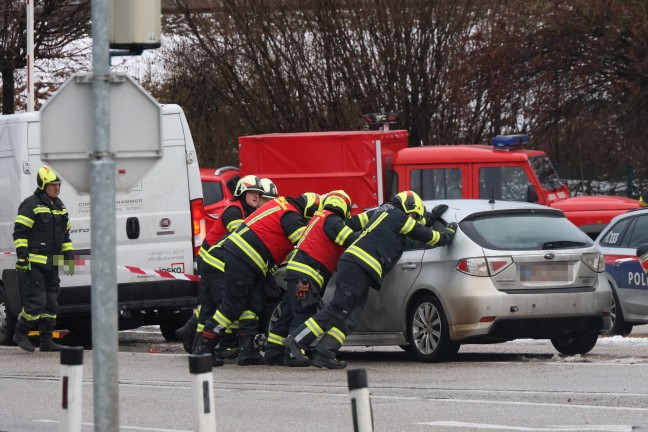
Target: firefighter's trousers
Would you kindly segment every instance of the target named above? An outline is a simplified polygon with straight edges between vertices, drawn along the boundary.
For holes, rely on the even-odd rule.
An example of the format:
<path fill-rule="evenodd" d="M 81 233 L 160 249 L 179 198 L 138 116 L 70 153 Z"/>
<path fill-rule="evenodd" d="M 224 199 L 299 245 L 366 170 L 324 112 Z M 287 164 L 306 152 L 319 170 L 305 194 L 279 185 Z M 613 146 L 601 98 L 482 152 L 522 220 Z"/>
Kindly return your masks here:
<path fill-rule="evenodd" d="M 264 295 L 262 284 L 262 275 L 251 266 L 243 259 L 224 249 L 223 254 L 226 266 L 224 274 L 225 282 L 225 290 L 221 304 L 213 316 L 206 321 L 204 329 L 222 334 L 238 319 L 239 321 L 239 331 L 241 335 L 256 335 L 258 331 L 258 321 L 263 309 Z"/>
<path fill-rule="evenodd" d="M 24 292 L 25 298 L 23 304 L 22 316 L 29 321 L 34 322 L 40 318 L 51 318 L 55 319 L 58 311 L 58 297 L 60 289 L 60 279 L 58 273 L 58 267 L 54 266 L 50 269 L 45 269 L 36 265 L 32 265 L 32 269 L 24 273 Z"/>

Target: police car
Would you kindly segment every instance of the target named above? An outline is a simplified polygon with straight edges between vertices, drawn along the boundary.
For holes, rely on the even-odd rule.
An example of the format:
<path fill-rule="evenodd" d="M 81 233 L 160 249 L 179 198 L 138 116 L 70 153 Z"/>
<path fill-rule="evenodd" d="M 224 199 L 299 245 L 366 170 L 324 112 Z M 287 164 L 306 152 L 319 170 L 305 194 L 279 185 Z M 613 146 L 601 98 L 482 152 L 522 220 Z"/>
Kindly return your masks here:
<path fill-rule="evenodd" d="M 648 279 L 636 256 L 636 251 L 639 246 L 648 242 L 648 209 L 641 209 L 627 212 L 614 218 L 596 240 L 596 244 L 605 256 L 605 270 L 613 291 L 614 303 L 611 314 L 613 325 L 609 333 L 615 335 L 627 335 L 632 331 L 633 325 L 648 324 Z"/>

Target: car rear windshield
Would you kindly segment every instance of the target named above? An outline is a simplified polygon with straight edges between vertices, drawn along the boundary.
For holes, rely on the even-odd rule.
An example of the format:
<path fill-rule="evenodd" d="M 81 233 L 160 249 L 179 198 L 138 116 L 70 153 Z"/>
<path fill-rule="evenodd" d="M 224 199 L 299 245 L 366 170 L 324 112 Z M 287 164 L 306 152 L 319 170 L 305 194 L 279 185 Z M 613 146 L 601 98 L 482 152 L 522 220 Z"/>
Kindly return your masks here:
<path fill-rule="evenodd" d="M 540 250 L 591 247 L 593 243 L 589 237 L 564 217 L 559 215 L 538 213 L 504 213 L 479 215 L 460 222 L 460 228 L 465 234 L 482 247 L 497 250 Z"/>

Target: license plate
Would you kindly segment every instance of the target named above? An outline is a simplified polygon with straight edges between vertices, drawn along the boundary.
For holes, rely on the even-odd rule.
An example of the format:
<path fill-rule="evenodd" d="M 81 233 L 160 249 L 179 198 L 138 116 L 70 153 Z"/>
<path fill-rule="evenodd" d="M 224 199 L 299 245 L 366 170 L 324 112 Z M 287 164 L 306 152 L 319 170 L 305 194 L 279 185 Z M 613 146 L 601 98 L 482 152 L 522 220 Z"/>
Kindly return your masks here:
<path fill-rule="evenodd" d="M 570 281 L 572 278 L 571 271 L 571 267 L 568 262 L 553 262 L 549 263 L 520 263 L 520 280 L 523 282 L 561 282 Z"/>

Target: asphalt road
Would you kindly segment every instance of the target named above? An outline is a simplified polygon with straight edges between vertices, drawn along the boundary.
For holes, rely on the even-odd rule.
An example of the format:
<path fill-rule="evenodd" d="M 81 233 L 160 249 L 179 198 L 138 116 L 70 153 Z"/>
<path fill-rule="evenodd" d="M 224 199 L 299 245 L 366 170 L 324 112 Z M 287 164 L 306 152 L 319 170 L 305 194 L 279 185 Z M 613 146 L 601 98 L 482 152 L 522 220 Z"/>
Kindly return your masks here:
<path fill-rule="evenodd" d="M 463 345 L 454 363 L 421 364 L 398 348 L 348 348 L 339 356 L 349 362 L 349 368 L 363 368 L 367 371 L 376 431 L 608 431 L 619 432 L 648 430 L 648 328 L 637 328 L 629 338 L 602 338 L 589 355 L 568 357 L 559 356 L 549 342 L 526 340 L 494 345 Z M 229 362 L 213 371 L 217 431 L 353 431 L 346 371 L 257 366 L 241 367 Z M 155 329 L 145 328 L 138 331 L 120 333 L 119 374 L 119 422 L 121 431 L 192 431 L 191 389 L 187 358 L 179 343 L 166 343 Z M 0 347 L 0 431 L 57 431 L 61 410 L 60 372 L 57 353 L 26 353 L 15 347 Z M 93 412 L 92 351 L 87 350 L 84 359 L 83 412 L 84 432 L 93 430 Z"/>

